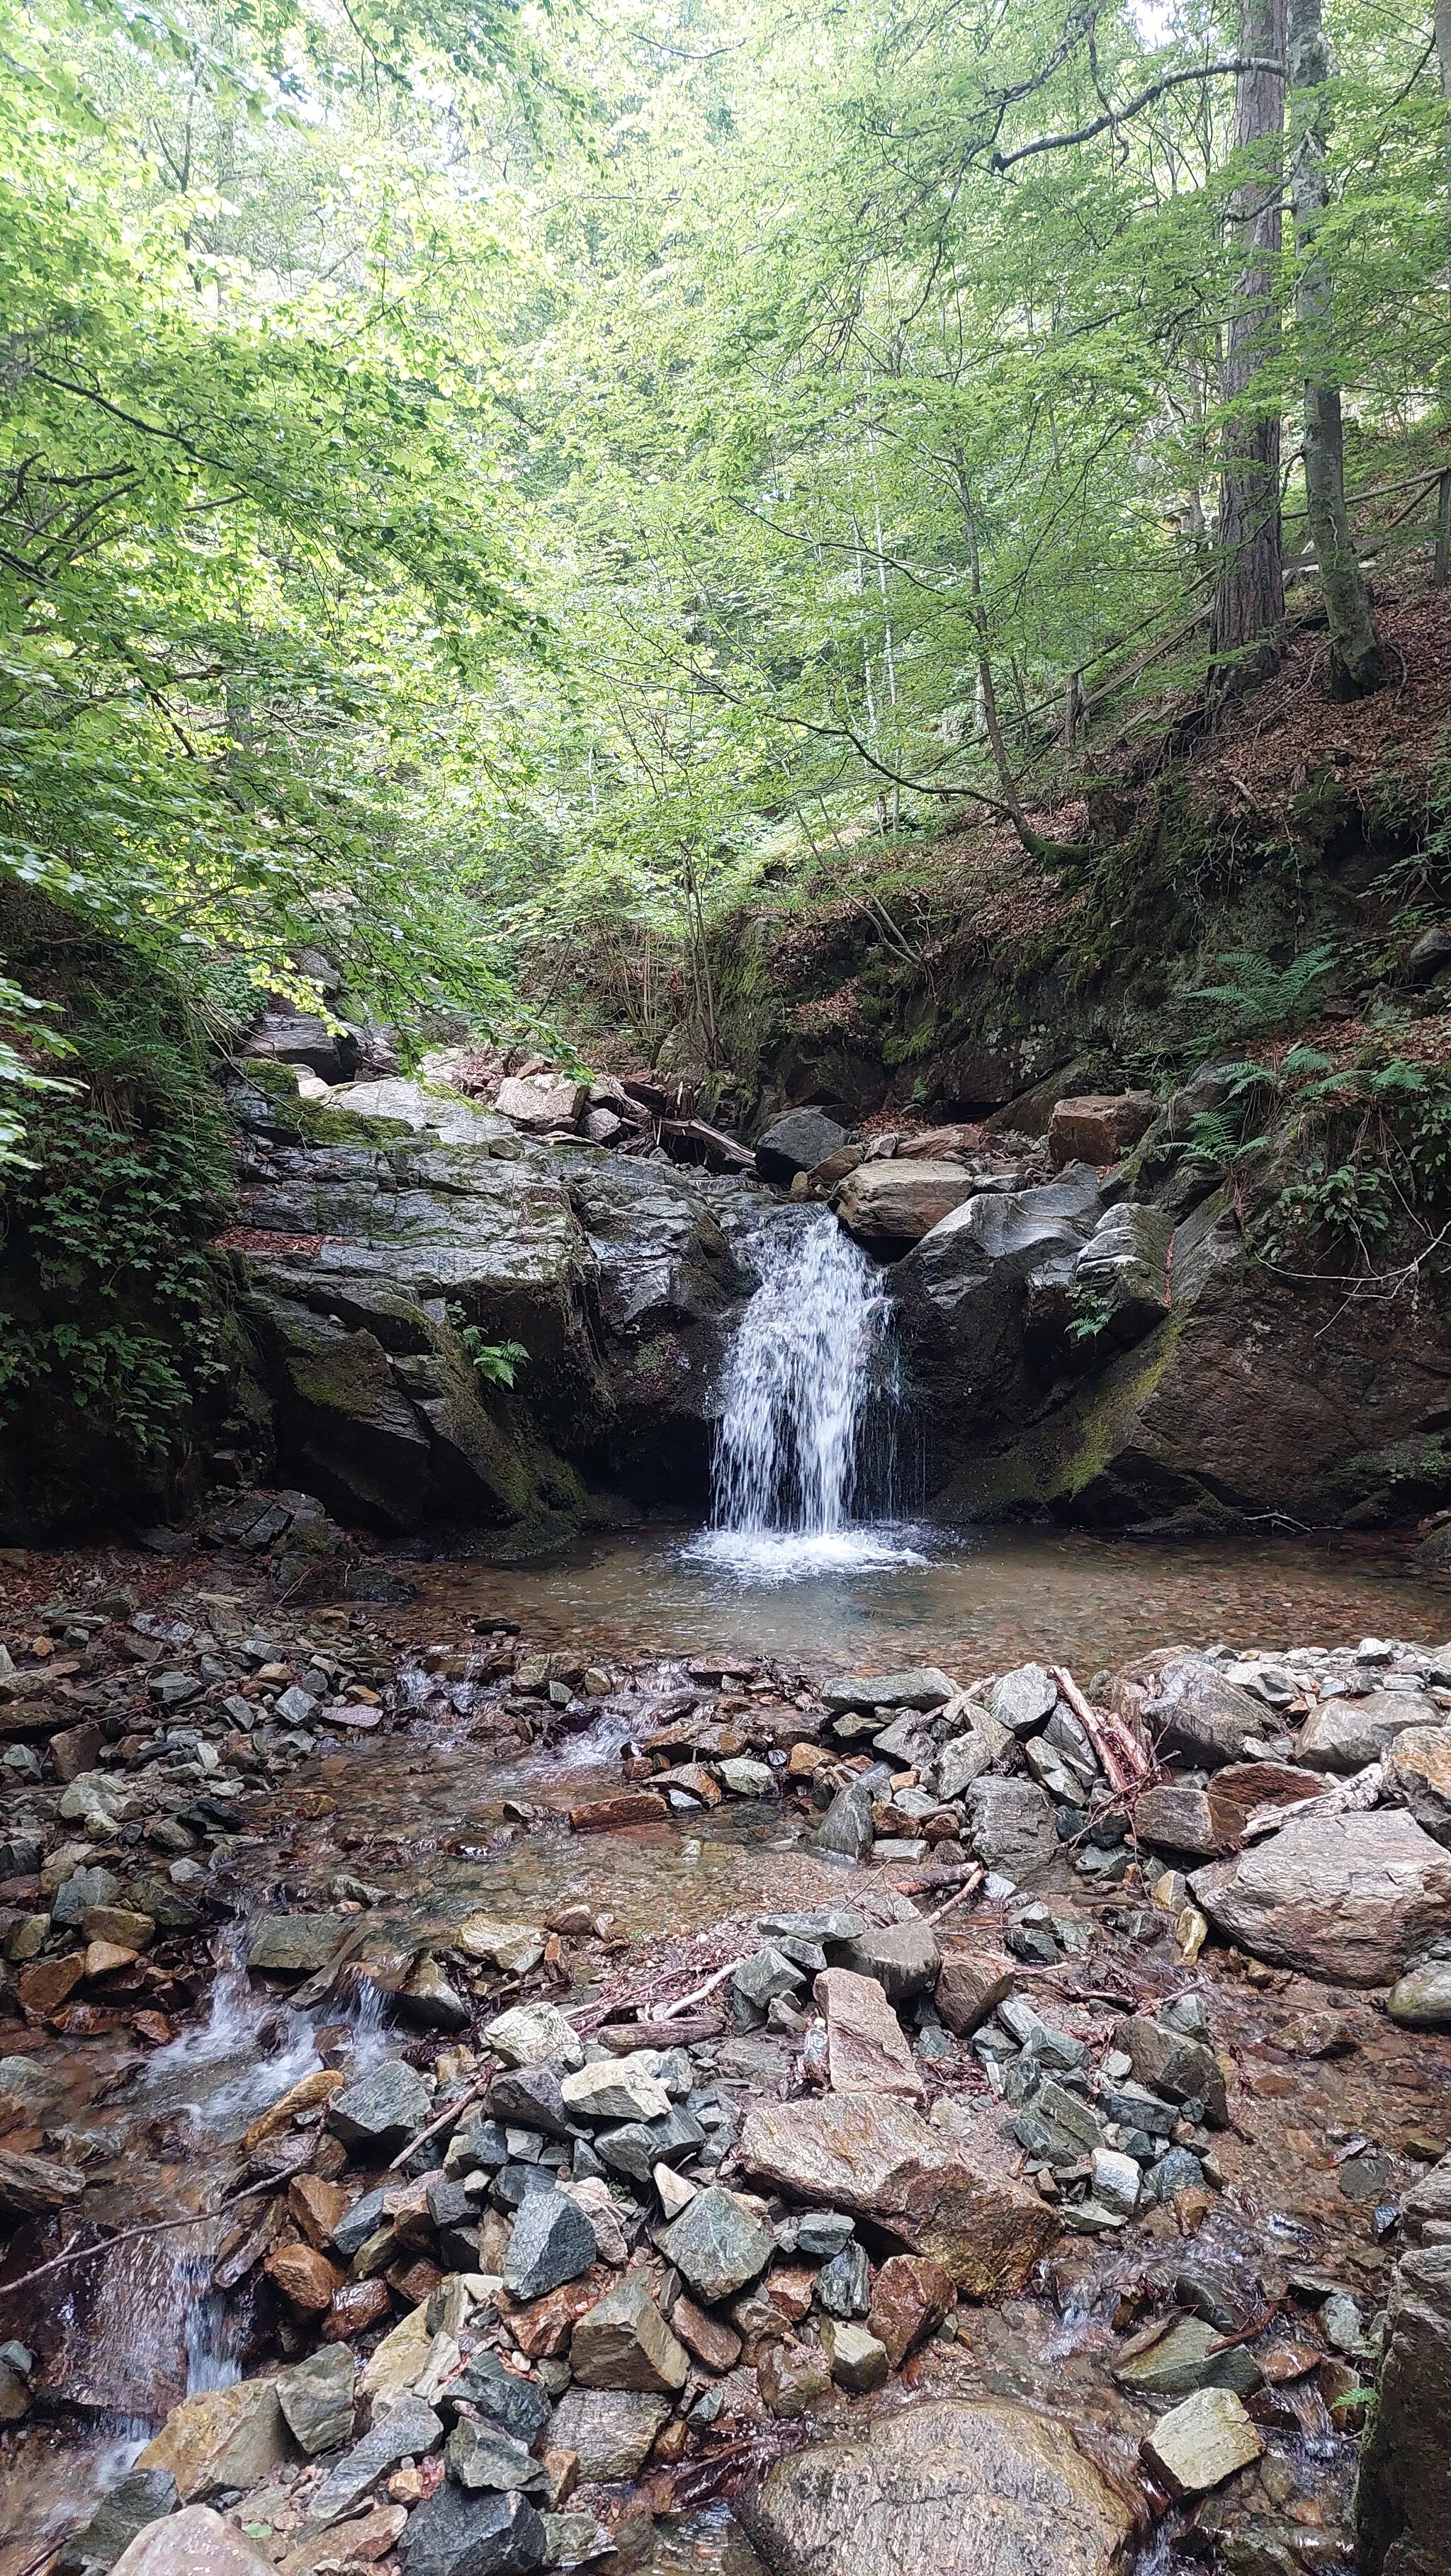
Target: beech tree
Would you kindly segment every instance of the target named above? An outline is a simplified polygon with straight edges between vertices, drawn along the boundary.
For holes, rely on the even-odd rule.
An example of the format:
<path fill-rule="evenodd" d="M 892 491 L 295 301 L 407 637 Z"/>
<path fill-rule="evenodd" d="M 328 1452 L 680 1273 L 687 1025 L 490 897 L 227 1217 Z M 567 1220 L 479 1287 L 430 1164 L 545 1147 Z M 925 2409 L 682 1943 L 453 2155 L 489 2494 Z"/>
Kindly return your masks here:
<path fill-rule="evenodd" d="M 1285 88 L 1284 71 L 1266 68 L 1266 61 L 1284 64 L 1287 0 L 1245 0 L 1242 48 L 1252 59 L 1236 78 L 1233 141 L 1244 167 L 1227 215 L 1231 237 L 1242 263 L 1235 284 L 1220 375 L 1221 397 L 1225 409 L 1218 531 L 1220 561 L 1212 646 L 1221 677 L 1241 686 L 1272 669 L 1284 611 L 1280 484 L 1281 402 L 1279 362 L 1282 157 Z"/>

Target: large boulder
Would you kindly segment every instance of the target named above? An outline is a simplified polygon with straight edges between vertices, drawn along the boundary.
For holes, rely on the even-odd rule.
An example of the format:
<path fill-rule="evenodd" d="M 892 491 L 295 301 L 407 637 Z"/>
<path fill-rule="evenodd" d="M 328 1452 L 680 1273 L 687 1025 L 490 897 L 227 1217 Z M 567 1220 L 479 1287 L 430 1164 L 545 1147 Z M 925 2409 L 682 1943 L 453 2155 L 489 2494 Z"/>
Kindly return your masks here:
<path fill-rule="evenodd" d="M 1421 1692 L 1377 1690 L 1358 1697 L 1338 1696 L 1326 1700 L 1304 1725 L 1297 1743 L 1298 1761 L 1314 1770 L 1353 1773 L 1382 1758 L 1408 1730 L 1439 1732 L 1445 1712 Z"/>
<path fill-rule="evenodd" d="M 1037 2193 L 929 2126 L 906 2103 L 876 2092 L 841 2092 L 816 2100 L 762 2105 L 748 2113 L 738 2147 L 742 2166 L 812 2207 L 830 2206 L 868 2220 L 915 2253 L 935 2256 L 968 2295 L 985 2299 L 1021 2289 L 1038 2258 L 1056 2238 L 1059 2223 Z"/>
<path fill-rule="evenodd" d="M 1143 1136 L 1155 1117 L 1157 1103 L 1151 1093 L 1130 1092 L 1114 1094 L 1091 1094 L 1060 1098 L 1054 1106 L 1048 1128 L 1049 1154 L 1055 1170 L 1075 1161 L 1101 1166 L 1115 1162 Z"/>
<path fill-rule="evenodd" d="M 1160 1751 L 1183 1762 L 1210 1769 L 1241 1763 L 1247 1746 L 1260 1741 L 1273 1722 L 1263 1702 L 1225 1678 L 1217 1665 L 1200 1655 L 1162 1651 L 1136 1660 L 1115 1677 L 1110 1694 L 1115 1711 L 1139 1723 Z"/>
<path fill-rule="evenodd" d="M 1041 1400 L 1025 1341 L 1030 1281 L 1046 1264 L 1076 1262 L 1101 1213 L 1096 1173 L 1077 1165 L 1042 1187 L 1012 1193 L 976 1192 L 934 1226 L 898 1264 L 892 1280 L 898 1327 L 926 1413 L 934 1421 L 939 1452 L 947 1462 L 994 1429 L 1016 1426 Z"/>
<path fill-rule="evenodd" d="M 1073 1266 L 1073 1290 L 1093 1300 L 1110 1343 L 1128 1348 L 1163 1319 L 1169 1308 L 1168 1254 L 1173 1231 L 1172 1219 L 1157 1208 L 1124 1203 L 1108 1209 Z"/>
<path fill-rule="evenodd" d="M 1446 2439 L 1446 2393 L 1451 2384 L 1451 2242 L 1432 2242 L 1412 2247 L 1401 2259 L 1387 2313 L 1379 2391 L 1362 2451 L 1356 2498 L 1357 2539 L 1364 2576 L 1444 2576 L 1451 2530 L 1451 2448 Z"/>
<path fill-rule="evenodd" d="M 787 1185 L 799 1174 L 810 1172 L 848 1142 L 847 1130 L 819 1108 L 805 1107 L 791 1110 L 773 1122 L 756 1141 L 756 1165 L 762 1179 Z"/>
<path fill-rule="evenodd" d="M 177 2514 L 148 2522 L 111 2565 L 111 2576 L 269 2576 L 274 2562 L 249 2539 L 208 2506 L 197 2505 Z"/>
<path fill-rule="evenodd" d="M 1434 1938 L 1451 1933 L 1451 1856 L 1402 1810 L 1302 1818 L 1235 1857 L 1200 1868 L 1189 1881 L 1197 1901 L 1219 1932 L 1259 1957 L 1321 1980 L 1359 1986 L 1388 1986 Z"/>
<path fill-rule="evenodd" d="M 737 2514 L 774 2576 L 960 2576 L 1116 2576 L 1129 2565 L 1133 2519 L 1128 2506 L 1076 2446 L 1066 2426 L 1003 2399 L 935 2400 L 897 2410 L 877 2423 L 779 2459 L 758 2491 L 739 2500 Z"/>
<path fill-rule="evenodd" d="M 851 1171 L 833 1198 L 839 1221 L 866 1250 L 884 1260 L 896 1260 L 951 1212 L 981 1191 L 981 1181 L 961 1163 L 911 1158 L 886 1158 L 864 1162 Z"/>

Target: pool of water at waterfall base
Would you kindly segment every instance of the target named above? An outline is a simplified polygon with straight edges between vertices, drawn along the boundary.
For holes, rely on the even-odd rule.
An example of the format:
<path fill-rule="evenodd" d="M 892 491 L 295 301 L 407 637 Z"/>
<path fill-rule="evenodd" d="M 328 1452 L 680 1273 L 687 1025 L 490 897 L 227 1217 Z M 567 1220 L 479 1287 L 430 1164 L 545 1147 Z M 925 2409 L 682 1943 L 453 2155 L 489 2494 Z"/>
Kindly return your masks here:
<path fill-rule="evenodd" d="M 862 1525 L 822 1537 L 752 1536 L 652 1523 L 621 1533 L 585 1538 L 548 1560 L 506 1568 L 463 1556 L 401 1566 L 419 1598 L 386 1619 L 397 1635 L 427 1636 L 430 1618 L 461 1613 L 515 1618 L 541 1644 L 588 1637 L 600 1654 L 764 1654 L 797 1659 L 826 1673 L 936 1663 L 962 1679 L 1034 1659 L 1064 1662 L 1084 1677 L 1167 1643 L 1266 1649 L 1354 1642 L 1371 1633 L 1440 1644 L 1451 1632 L 1451 1580 L 1418 1573 L 1408 1545 L 1361 1537 L 1231 1539 L 1165 1544 L 1041 1527 L 999 1527 L 959 1536 L 908 1524 Z"/>

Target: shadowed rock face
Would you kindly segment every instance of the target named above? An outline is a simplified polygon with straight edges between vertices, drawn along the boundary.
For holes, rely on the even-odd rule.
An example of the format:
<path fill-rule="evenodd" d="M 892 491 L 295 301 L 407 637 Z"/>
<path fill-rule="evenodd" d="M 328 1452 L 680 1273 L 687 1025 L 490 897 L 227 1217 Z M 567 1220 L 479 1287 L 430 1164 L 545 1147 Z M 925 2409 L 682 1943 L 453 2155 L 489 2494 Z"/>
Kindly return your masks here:
<path fill-rule="evenodd" d="M 1357 2537 L 1365 2576 L 1440 2576 L 1447 2563 L 1447 2536 L 1451 2529 L 1451 2450 L 1445 2438 L 1446 2396 L 1451 2374 L 1451 2158 L 1444 2157 L 1404 2203 L 1404 2224 L 1411 2243 L 1400 2264 L 1388 2309 L 1379 2395 L 1362 2452 L 1356 2498 Z"/>
<path fill-rule="evenodd" d="M 1130 2513 L 1062 2427 L 1008 2401 L 932 2402 L 894 2412 L 860 2434 L 817 2444 L 777 2463 L 756 2495 L 740 2500 L 737 2513 L 775 2576 L 952 2576 L 1119 2576 L 1128 2564 Z"/>

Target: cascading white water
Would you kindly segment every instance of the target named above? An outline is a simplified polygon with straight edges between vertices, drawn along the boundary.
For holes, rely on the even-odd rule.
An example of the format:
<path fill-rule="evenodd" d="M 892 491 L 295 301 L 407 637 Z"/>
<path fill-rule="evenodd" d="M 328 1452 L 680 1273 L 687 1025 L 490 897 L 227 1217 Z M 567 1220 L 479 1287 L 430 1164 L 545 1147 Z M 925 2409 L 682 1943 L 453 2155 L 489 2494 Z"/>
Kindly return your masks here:
<path fill-rule="evenodd" d="M 712 1525 L 686 1553 L 755 1581 L 777 1582 L 816 1572 L 923 1561 L 901 1532 L 853 1519 L 862 1491 L 867 1421 L 894 1393 L 889 1300 L 879 1273 L 827 1212 L 803 1218 L 784 1212 L 752 1238 L 749 1255 L 761 1281 L 744 1312 L 729 1361 L 715 1458 Z"/>

